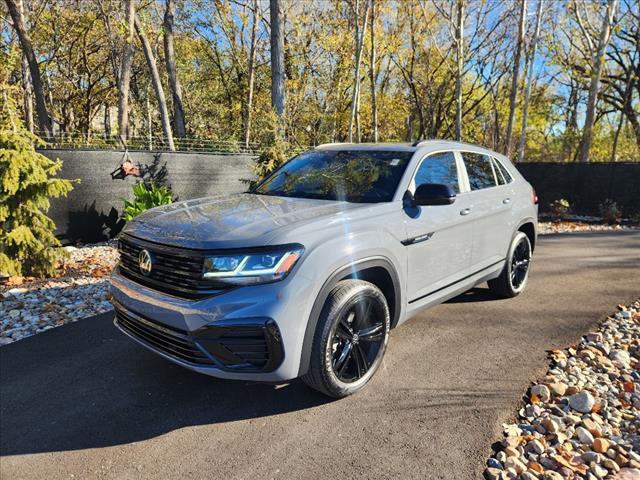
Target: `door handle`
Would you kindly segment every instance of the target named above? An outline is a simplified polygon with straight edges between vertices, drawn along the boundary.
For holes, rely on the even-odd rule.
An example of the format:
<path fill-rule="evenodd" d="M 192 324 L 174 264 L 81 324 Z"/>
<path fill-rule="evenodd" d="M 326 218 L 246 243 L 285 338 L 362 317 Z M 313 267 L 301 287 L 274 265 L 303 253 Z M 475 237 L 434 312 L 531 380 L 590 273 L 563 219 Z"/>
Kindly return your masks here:
<path fill-rule="evenodd" d="M 471 213 L 471 209 L 470 208 L 466 208 L 460 211 L 460 215 L 465 216 Z"/>
<path fill-rule="evenodd" d="M 501 202 L 504 204 L 509 204 L 511 200 L 509 199 L 511 198 L 506 198 Z"/>

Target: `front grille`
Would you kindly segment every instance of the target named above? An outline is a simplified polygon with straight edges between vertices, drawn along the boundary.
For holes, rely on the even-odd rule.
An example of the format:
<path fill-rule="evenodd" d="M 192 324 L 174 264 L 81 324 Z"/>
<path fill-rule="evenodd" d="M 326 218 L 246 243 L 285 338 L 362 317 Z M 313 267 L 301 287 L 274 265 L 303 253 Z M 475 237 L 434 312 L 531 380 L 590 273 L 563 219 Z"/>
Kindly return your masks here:
<path fill-rule="evenodd" d="M 220 292 L 220 289 L 214 289 L 207 281 L 202 279 L 204 256 L 196 252 L 184 249 L 156 245 L 149 242 L 144 242 L 124 234 L 119 237 L 118 246 L 120 254 L 119 272 L 124 276 L 150 288 L 179 297 L 193 299 L 212 295 Z M 139 266 L 139 258 L 140 252 L 144 247 L 153 257 L 152 269 L 149 275 L 142 275 Z"/>
<path fill-rule="evenodd" d="M 203 353 L 194 343 L 186 332 L 153 322 L 152 320 L 144 318 L 125 310 L 117 305 L 115 305 L 116 323 L 125 331 L 135 337 L 138 338 L 170 356 L 189 363 L 199 365 L 212 365 L 215 363 Z"/>

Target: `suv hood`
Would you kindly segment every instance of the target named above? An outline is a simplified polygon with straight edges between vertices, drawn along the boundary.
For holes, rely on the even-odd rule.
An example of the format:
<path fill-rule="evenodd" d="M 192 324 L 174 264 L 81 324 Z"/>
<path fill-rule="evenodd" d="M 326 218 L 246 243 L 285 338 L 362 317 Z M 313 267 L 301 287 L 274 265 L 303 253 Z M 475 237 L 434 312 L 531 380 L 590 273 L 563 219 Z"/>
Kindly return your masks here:
<path fill-rule="evenodd" d="M 162 244 L 197 249 L 209 249 L 247 247 L 269 245 L 277 231 L 292 225 L 316 220 L 358 207 L 363 205 L 337 201 L 268 196 L 251 194 L 237 194 L 223 197 L 211 197 L 174 203 L 170 205 L 154 208 L 143 213 L 125 225 L 123 232 L 138 238 Z"/>

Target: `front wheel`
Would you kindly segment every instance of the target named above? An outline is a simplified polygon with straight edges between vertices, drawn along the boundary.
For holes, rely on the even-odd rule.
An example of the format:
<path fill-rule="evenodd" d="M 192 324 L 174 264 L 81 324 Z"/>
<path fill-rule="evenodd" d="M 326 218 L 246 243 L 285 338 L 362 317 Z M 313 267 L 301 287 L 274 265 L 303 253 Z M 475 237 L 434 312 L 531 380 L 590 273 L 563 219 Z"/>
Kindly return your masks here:
<path fill-rule="evenodd" d="M 489 288 L 494 293 L 503 298 L 510 298 L 519 295 L 524 289 L 527 283 L 532 250 L 530 241 L 525 233 L 518 231 L 512 240 L 503 270 L 498 278 L 488 281 Z"/>
<path fill-rule="evenodd" d="M 382 361 L 388 339 L 390 324 L 389 308 L 383 293 L 372 283 L 360 280 L 345 280 L 338 283 L 329 295 L 318 320 L 312 348 L 309 370 L 302 378 L 307 385 L 331 397 L 338 398 L 350 395 L 363 388 L 372 377 Z"/>

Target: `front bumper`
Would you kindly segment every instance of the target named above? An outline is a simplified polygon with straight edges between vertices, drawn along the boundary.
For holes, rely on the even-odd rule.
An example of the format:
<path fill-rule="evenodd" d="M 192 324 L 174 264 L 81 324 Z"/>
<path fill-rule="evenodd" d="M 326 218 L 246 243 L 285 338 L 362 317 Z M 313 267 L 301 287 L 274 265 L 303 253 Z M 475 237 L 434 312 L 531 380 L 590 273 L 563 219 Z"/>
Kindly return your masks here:
<path fill-rule="evenodd" d="M 119 329 L 142 345 L 169 360 L 191 370 L 220 378 L 265 381 L 285 381 L 299 376 L 300 359 L 306 321 L 310 313 L 299 299 L 310 298 L 310 283 L 299 276 L 295 282 L 290 282 L 290 277 L 281 282 L 239 288 L 214 296 L 194 301 L 171 296 L 136 283 L 118 273 L 117 268 L 111 279 L 111 290 L 116 316 L 114 323 Z"/>
<path fill-rule="evenodd" d="M 213 366 L 219 369 L 231 372 L 272 372 L 281 364 L 284 356 L 280 333 L 276 324 L 272 319 L 247 319 L 228 322 L 219 322 L 212 326 L 205 326 L 194 332 L 175 329 L 141 316 L 127 309 L 117 301 L 113 301 L 115 312 L 114 324 L 123 332 L 148 348 L 188 368 L 209 368 Z"/>

